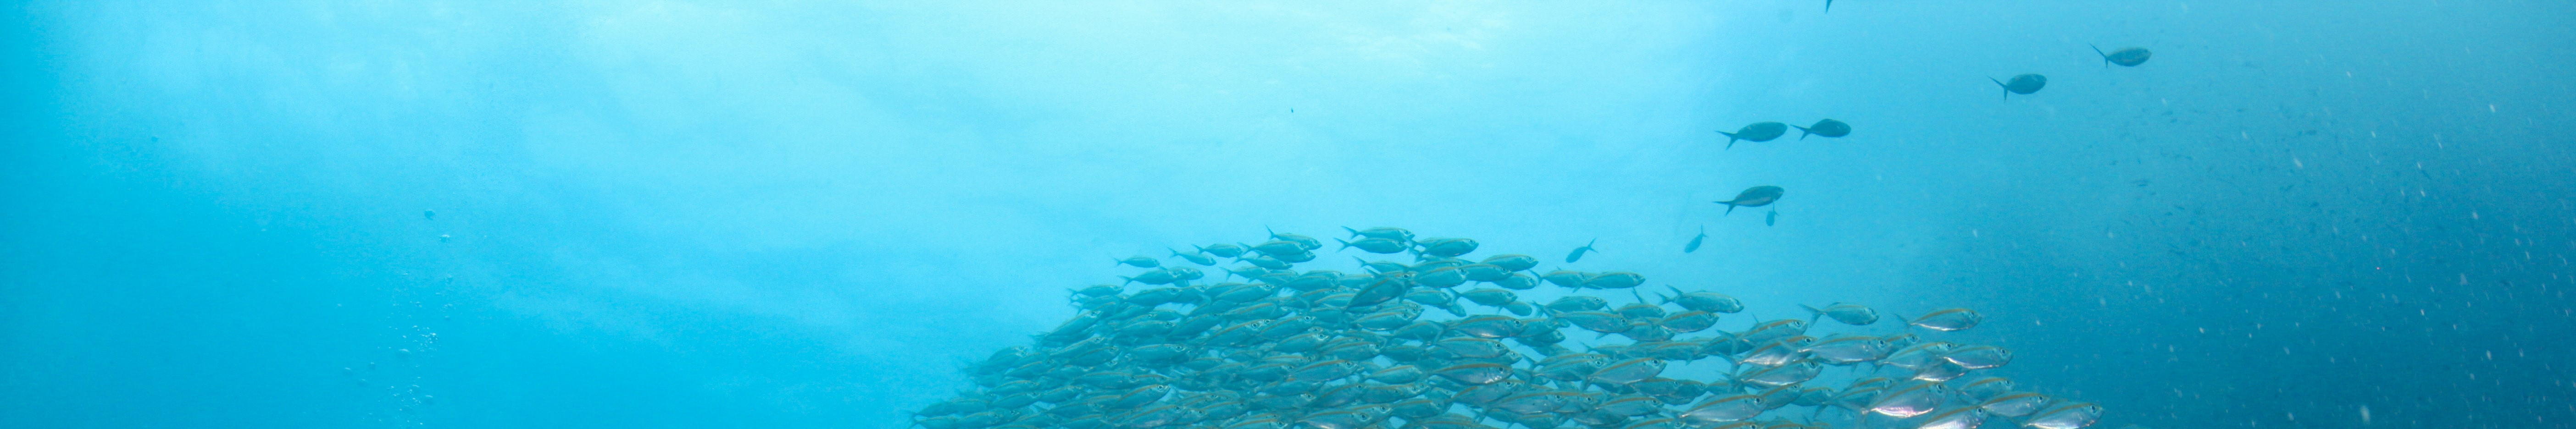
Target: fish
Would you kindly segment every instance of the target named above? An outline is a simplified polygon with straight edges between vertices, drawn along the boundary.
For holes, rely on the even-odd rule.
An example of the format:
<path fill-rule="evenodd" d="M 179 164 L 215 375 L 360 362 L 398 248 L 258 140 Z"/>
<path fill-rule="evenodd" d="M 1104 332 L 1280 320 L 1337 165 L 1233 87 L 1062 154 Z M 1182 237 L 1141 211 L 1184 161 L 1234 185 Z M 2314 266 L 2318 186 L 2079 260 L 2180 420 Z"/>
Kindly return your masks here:
<path fill-rule="evenodd" d="M 2103 412 L 2102 408 L 2094 404 L 2077 402 L 2053 407 L 2046 410 L 2037 412 L 2023 422 L 2024 426 L 2042 429 L 2078 429 L 2089 426 L 2098 420 Z"/>
<path fill-rule="evenodd" d="M 1959 387 L 1958 391 L 1976 398 L 1984 399 L 1998 396 L 2013 391 L 2016 387 L 2014 383 L 2007 379 L 1999 377 L 1984 377 L 1967 383 Z"/>
<path fill-rule="evenodd" d="M 1347 249 L 1357 247 L 1369 253 L 1385 254 L 1400 253 L 1412 249 L 1412 244 L 1391 239 L 1371 237 L 1353 241 L 1348 241 L 1340 239 L 1334 239 L 1342 245 L 1341 249 Z"/>
<path fill-rule="evenodd" d="M 1740 192 L 1733 200 L 1714 202 L 1720 204 L 1724 204 L 1728 206 L 1726 214 L 1730 214 L 1733 209 L 1740 207 L 1758 207 L 1765 206 L 1777 201 L 1785 193 L 1782 187 L 1765 185 L 1753 187 Z"/>
<path fill-rule="evenodd" d="M 1269 231 L 1265 229 L 1273 240 L 1292 242 L 1298 244 L 1302 250 L 1313 250 L 1321 248 L 1322 244 L 1320 240 L 1304 235 L 1289 233 L 1281 233 L 1273 231 Z"/>
<path fill-rule="evenodd" d="M 1402 242 L 1410 242 L 1415 235 L 1407 229 L 1390 227 L 1375 227 L 1363 230 L 1355 229 L 1345 226 L 1345 230 L 1350 232 L 1352 237 L 1381 238 Z"/>
<path fill-rule="evenodd" d="M 1494 265 L 1508 271 L 1514 272 L 1531 271 L 1540 261 L 1536 258 L 1528 255 L 1518 254 L 1502 254 L 1486 257 L 1481 263 Z"/>
<path fill-rule="evenodd" d="M 1599 384 L 1624 385 L 1656 376 L 1667 368 L 1664 360 L 1647 357 L 1641 357 L 1622 361 L 1605 366 L 1585 378 L 1586 381 Z"/>
<path fill-rule="evenodd" d="M 1302 243 L 1285 240 L 1274 240 L 1251 246 L 1250 251 L 1277 258 L 1283 255 L 1292 255 L 1305 252 L 1310 249 Z"/>
<path fill-rule="evenodd" d="M 1470 253 L 1479 247 L 1479 243 L 1472 239 L 1460 238 L 1429 238 L 1421 241 L 1421 254 L 1443 257 L 1454 257 Z"/>
<path fill-rule="evenodd" d="M 1248 251 L 1248 247 L 1239 244 L 1220 243 L 1216 244 L 1203 246 L 1196 246 L 1200 252 L 1215 256 L 1221 258 L 1237 258 Z"/>
<path fill-rule="evenodd" d="M 1579 261 L 1587 252 L 1598 252 L 1593 246 L 1597 243 L 1597 238 L 1586 244 L 1571 251 L 1565 259 L 1566 263 L 1573 263 Z"/>
<path fill-rule="evenodd" d="M 1637 287 L 1642 284 L 1645 279 L 1641 274 L 1621 271 L 1623 272 L 1610 272 L 1588 277 L 1582 284 L 1582 288 L 1599 289 L 1624 289 Z"/>
<path fill-rule="evenodd" d="M 1743 126 L 1735 133 L 1719 132 L 1730 138 L 1726 148 L 1731 148 L 1736 141 L 1767 142 L 1782 136 L 1789 129 L 1788 125 L 1778 122 L 1759 122 Z"/>
<path fill-rule="evenodd" d="M 1690 310 L 1666 316 L 1657 322 L 1657 325 L 1678 333 L 1687 333 L 1696 332 L 1710 328 L 1718 321 L 1718 316 L 1712 313 L 1694 310 Z"/>
<path fill-rule="evenodd" d="M 1737 313 L 1743 311 L 1743 306 L 1740 301 L 1730 296 L 1713 292 L 1699 291 L 1686 293 L 1675 287 L 1668 287 L 1675 295 L 1663 298 L 1663 303 L 1676 305 L 1688 310 L 1727 314 Z"/>
<path fill-rule="evenodd" d="M 2136 47 L 2122 48 L 2105 54 L 2098 46 L 2089 45 L 2104 59 L 2106 69 L 2112 64 L 2116 64 L 2126 67 L 2134 67 L 2144 63 L 2152 56 L 2152 52 L 2144 48 Z"/>
<path fill-rule="evenodd" d="M 1933 414 L 1922 423 L 1916 426 L 1917 429 L 1976 429 L 1985 422 L 1985 414 L 1976 407 L 1963 407 Z"/>
<path fill-rule="evenodd" d="M 1975 311 L 1963 308 L 1949 308 L 1935 311 L 1909 321 L 1909 325 L 1941 331 L 1957 331 L 1971 328 L 1982 322 L 1982 316 Z"/>
<path fill-rule="evenodd" d="M 1818 308 L 1801 304 L 1800 306 L 1813 314 L 1810 320 L 1811 325 L 1816 320 L 1828 317 L 1845 324 L 1857 326 L 1863 326 L 1875 323 L 1879 317 L 1876 311 L 1865 306 L 1838 302 L 1830 304 L 1824 308 Z"/>
<path fill-rule="evenodd" d="M 1382 273 L 1409 271 L 1409 267 L 1403 264 L 1387 261 L 1367 261 L 1354 257 L 1363 267 L 1371 271 Z"/>
<path fill-rule="evenodd" d="M 1569 312 L 1599 310 L 1607 307 L 1607 301 L 1598 297 L 1583 295 L 1569 295 L 1553 301 L 1545 306 L 1549 309 L 1561 312 Z"/>
<path fill-rule="evenodd" d="M 1846 137 L 1851 131 L 1849 124 L 1833 119 L 1821 119 L 1812 125 L 1804 127 L 1794 127 L 1802 131 L 1801 140 L 1810 135 L 1832 138 Z"/>
<path fill-rule="evenodd" d="M 1680 418 L 1705 425 L 1709 425 L 1746 420 L 1756 417 L 1766 410 L 1759 395 L 1737 394 L 1718 398 L 1703 402 L 1680 414 Z"/>
<path fill-rule="evenodd" d="M 1511 367 L 1496 363 L 1483 362 L 1454 365 L 1433 371 L 1434 374 L 1458 383 L 1473 385 L 1488 385 L 1501 381 L 1513 372 Z"/>
<path fill-rule="evenodd" d="M 437 214 L 434 210 L 423 210 L 423 216 L 425 220 L 434 220 Z"/>
<path fill-rule="evenodd" d="M 1703 241 L 1706 237 L 1704 225 L 1700 230 L 1698 234 L 1688 241 L 1683 250 L 1686 254 L 1694 252 L 1701 247 Z"/>
<path fill-rule="evenodd" d="M 1941 355 L 1941 359 L 1966 369 L 1983 369 L 1999 367 L 2008 364 L 2012 358 L 2012 354 L 2010 350 L 1995 346 L 1987 345 L 1976 345 L 1956 349 Z"/>
<path fill-rule="evenodd" d="M 2043 88 L 2046 84 L 2045 76 L 2037 74 L 2020 74 L 2011 78 L 2009 82 L 1990 78 L 2006 92 L 2006 98 L 2013 94 L 2021 94 L 2025 95 L 2032 94 Z"/>
<path fill-rule="evenodd" d="M 1548 283 L 1568 288 L 1579 288 L 1590 279 L 1591 275 L 1582 272 L 1565 270 L 1556 270 L 1538 277 Z"/>
<path fill-rule="evenodd" d="M 1508 290 L 1500 289 L 1475 289 L 1458 294 L 1463 298 L 1481 305 L 1499 307 L 1517 301 L 1517 295 Z"/>
<path fill-rule="evenodd" d="M 1142 256 L 1137 256 L 1115 260 L 1116 264 L 1132 266 L 1142 268 L 1155 268 L 1161 266 L 1161 261 L 1154 258 Z"/>
<path fill-rule="evenodd" d="M 1882 394 L 1876 401 L 1869 405 L 1866 411 L 1900 419 L 1910 418 L 1932 412 L 1942 404 L 1946 389 L 1940 383 L 1917 383 Z"/>
<path fill-rule="evenodd" d="M 1999 395 L 1981 402 L 1977 407 L 1994 414 L 2007 417 L 2022 417 L 2038 411 L 2050 402 L 2050 398 L 2036 393 L 2024 392 L 2014 392 Z"/>
<path fill-rule="evenodd" d="M 1214 266 L 1218 261 L 1205 255 L 1193 253 L 1185 253 L 1172 249 L 1166 248 L 1171 252 L 1172 256 L 1181 258 L 1195 264 L 1203 266 Z"/>
<path fill-rule="evenodd" d="M 1764 219 L 1765 226 L 1775 226 L 1776 222 L 1777 214 L 1776 208 L 1767 212 Z"/>

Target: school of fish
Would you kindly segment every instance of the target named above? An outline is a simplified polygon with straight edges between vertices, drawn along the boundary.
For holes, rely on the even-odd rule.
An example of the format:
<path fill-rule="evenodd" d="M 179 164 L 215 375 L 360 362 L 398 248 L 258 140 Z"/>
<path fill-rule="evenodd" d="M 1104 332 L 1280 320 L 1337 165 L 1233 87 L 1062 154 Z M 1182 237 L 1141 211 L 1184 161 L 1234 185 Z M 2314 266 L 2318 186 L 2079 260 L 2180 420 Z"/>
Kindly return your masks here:
<path fill-rule="evenodd" d="M 1213 280 L 1201 269 L 1144 257 L 1120 259 L 1118 264 L 1145 269 L 1122 282 L 1075 289 L 1069 297 L 1079 313 L 1026 346 L 1006 348 L 964 368 L 976 386 L 914 413 L 913 424 L 927 429 L 1054 428 L 1369 429 L 1589 428 L 1606 429 L 1796 429 L 1842 427 L 1971 429 L 1986 425 L 2016 425 L 2044 429 L 2079 429 L 2095 423 L 2104 410 L 2093 404 L 2025 391 L 2010 380 L 1976 373 L 2011 363 L 2012 350 L 1942 340 L 1941 333 L 1975 328 L 1984 316 L 1964 308 L 1937 309 L 1882 325 L 1879 310 L 1849 302 L 1807 307 L 1812 317 L 1765 320 L 1745 315 L 1742 302 L 1718 292 L 1651 287 L 1642 273 L 1539 270 L 1540 258 L 1516 253 L 1470 257 L 1481 246 L 1474 239 L 1417 237 L 1407 229 L 1351 229 L 1338 250 L 1409 257 L 1407 261 L 1359 259 L 1356 271 L 1296 268 L 1322 259 L 1323 242 L 1310 236 L 1274 232 L 1260 244 L 1216 244 L 1172 253 L 1189 264 L 1213 268 L 1221 259 L 1240 263 Z M 1561 297 L 1539 304 L 1520 296 L 1547 284 L 1567 291 Z"/>

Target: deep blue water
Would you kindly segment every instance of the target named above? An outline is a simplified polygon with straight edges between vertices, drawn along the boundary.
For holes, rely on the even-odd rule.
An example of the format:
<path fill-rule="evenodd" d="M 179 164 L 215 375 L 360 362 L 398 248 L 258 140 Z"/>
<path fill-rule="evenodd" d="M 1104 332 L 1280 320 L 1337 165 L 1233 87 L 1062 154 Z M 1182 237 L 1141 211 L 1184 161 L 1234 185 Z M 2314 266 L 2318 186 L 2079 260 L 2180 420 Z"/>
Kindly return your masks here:
<path fill-rule="evenodd" d="M 1645 272 L 1653 284 L 1722 290 L 1777 318 L 1799 305 L 1847 300 L 1902 314 L 1963 305 L 1991 318 L 1959 337 L 2019 351 L 1997 374 L 2110 409 L 2099 427 L 2576 427 L 2576 199 L 2576 3 L 2520 1 L 2212 2 L 1894 1 L 1758 1 L 1644 3 L 1082 2 L 13 2 L 1 13 L 0 212 L 0 428 L 675 427 L 904 427 L 907 413 L 970 386 L 958 367 L 1072 317 L 1064 290 L 1135 273 L 1107 260 L 1209 243 L 1263 240 L 1263 228 L 1331 237 L 1342 227 L 1399 226 L 1551 259 L 1597 238 L 1581 269 Z M 1824 118 L 1853 123 L 1851 137 L 1726 144 L 1713 130 Z M 1715 201 L 1757 184 L 1788 189 L 1778 205 L 1724 215 Z M 2155 50 L 2140 67 L 2105 66 L 2087 44 Z M 2044 91 L 2006 97 L 1987 78 L 2047 74 Z M 1707 246 L 1687 255 L 1680 246 L 1704 226 Z"/>

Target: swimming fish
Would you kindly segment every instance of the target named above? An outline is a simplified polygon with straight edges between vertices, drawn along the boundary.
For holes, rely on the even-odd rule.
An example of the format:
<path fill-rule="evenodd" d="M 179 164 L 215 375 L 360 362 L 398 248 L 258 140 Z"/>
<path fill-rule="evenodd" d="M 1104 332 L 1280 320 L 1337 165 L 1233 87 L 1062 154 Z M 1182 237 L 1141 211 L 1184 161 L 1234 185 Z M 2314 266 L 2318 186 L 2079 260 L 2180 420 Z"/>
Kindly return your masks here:
<path fill-rule="evenodd" d="M 1832 119 L 1821 119 L 1812 125 L 1805 127 L 1797 127 L 1802 133 L 1801 140 L 1810 135 L 1820 136 L 1830 138 L 1837 138 L 1847 136 L 1852 130 L 1847 123 Z"/>
<path fill-rule="evenodd" d="M 1158 259 L 1142 256 L 1133 257 L 1115 260 L 1116 264 L 1127 265 L 1142 268 L 1154 268 L 1158 267 L 1162 264 Z"/>
<path fill-rule="evenodd" d="M 2022 94 L 2027 95 L 2037 92 L 2046 85 L 2046 78 L 2038 74 L 2023 74 L 2012 77 L 2008 82 L 1989 78 L 2006 91 L 2006 99 L 2012 94 Z"/>
<path fill-rule="evenodd" d="M 1199 254 L 1178 252 L 1178 250 L 1166 248 L 1171 252 L 1172 256 L 1178 257 L 1198 265 L 1207 266 L 1212 266 L 1217 263 L 1214 259 L 1204 255 Z"/>
<path fill-rule="evenodd" d="M 1344 227 L 1353 237 L 1382 238 L 1402 242 L 1410 242 L 1414 236 L 1412 232 L 1403 228 L 1383 227 L 1375 227 L 1363 230 Z"/>
<path fill-rule="evenodd" d="M 1698 234 L 1694 237 L 1686 244 L 1684 249 L 1685 253 L 1691 253 L 1696 251 L 1702 244 L 1705 237 L 1706 237 L 1704 226 L 1703 226 Z"/>
<path fill-rule="evenodd" d="M 430 220 L 434 220 L 437 213 L 433 210 L 424 210 L 423 215 L 425 219 Z"/>
<path fill-rule="evenodd" d="M 1421 254 L 1443 257 L 1454 257 L 1470 253 L 1479 247 L 1479 243 L 1472 239 L 1460 238 L 1429 238 L 1421 241 Z"/>
<path fill-rule="evenodd" d="M 1238 258 L 1248 250 L 1246 246 L 1236 244 L 1222 243 L 1205 246 L 1197 246 L 1199 251 L 1221 258 Z"/>
<path fill-rule="evenodd" d="M 1779 122 L 1758 122 L 1742 127 L 1735 133 L 1719 132 L 1731 138 L 1726 148 L 1731 148 L 1732 144 L 1739 140 L 1757 142 L 1767 142 L 1784 135 L 1790 126 Z"/>
<path fill-rule="evenodd" d="M 1809 323 L 1821 318 L 1830 317 L 1842 323 L 1858 326 L 1872 324 L 1878 320 L 1878 314 L 1872 309 L 1862 305 L 1843 303 L 1833 303 L 1821 309 L 1801 304 L 1801 307 L 1813 313 Z"/>
<path fill-rule="evenodd" d="M 2126 67 L 2134 67 L 2146 62 L 2153 54 L 2145 48 L 2134 47 L 2124 48 L 2106 54 L 2097 46 L 2091 46 L 2104 59 L 2106 68 L 2112 64 L 2116 64 Z"/>
<path fill-rule="evenodd" d="M 1312 250 L 1321 248 L 1322 245 L 1320 240 L 1308 236 L 1290 233 L 1281 233 L 1270 230 L 1270 236 L 1276 240 L 1287 241 L 1297 243 L 1304 250 Z"/>
<path fill-rule="evenodd" d="M 1573 263 L 1579 260 L 1588 252 L 1597 252 L 1593 246 L 1598 241 L 1595 239 L 1583 246 L 1575 249 L 1569 253 L 1565 260 L 1568 263 Z"/>
<path fill-rule="evenodd" d="M 1909 321 L 1910 325 L 1941 331 L 1954 331 L 1967 329 L 1973 327 L 1982 322 L 1982 316 L 1975 311 L 1963 308 L 1949 308 L 1935 311 Z"/>
<path fill-rule="evenodd" d="M 1774 226 L 1776 222 L 1777 214 L 1776 208 L 1767 212 L 1764 220 L 1765 226 Z"/>
<path fill-rule="evenodd" d="M 1404 252 L 1412 248 L 1411 244 L 1387 238 L 1370 237 L 1354 241 L 1347 241 L 1337 238 L 1336 241 L 1342 244 L 1342 249 L 1357 247 L 1367 252 L 1381 254 L 1388 254 Z"/>
<path fill-rule="evenodd" d="M 1768 205 L 1776 201 L 1783 195 L 1784 191 L 1782 187 L 1765 185 L 1749 188 L 1739 193 L 1733 200 L 1714 202 L 1720 204 L 1724 204 L 1728 206 L 1726 213 L 1730 214 L 1733 209 L 1739 207 L 1759 207 Z"/>

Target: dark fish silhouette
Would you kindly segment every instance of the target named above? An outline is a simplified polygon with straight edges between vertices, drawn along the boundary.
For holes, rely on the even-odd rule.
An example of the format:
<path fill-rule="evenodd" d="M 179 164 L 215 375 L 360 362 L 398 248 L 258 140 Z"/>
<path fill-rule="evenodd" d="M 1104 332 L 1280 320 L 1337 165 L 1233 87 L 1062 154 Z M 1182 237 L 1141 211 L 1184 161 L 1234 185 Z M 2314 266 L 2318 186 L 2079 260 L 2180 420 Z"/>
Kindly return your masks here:
<path fill-rule="evenodd" d="M 1731 201 L 1718 201 L 1714 203 L 1729 205 L 1726 213 L 1730 214 L 1733 209 L 1739 207 L 1759 207 L 1768 205 L 1779 199 L 1782 195 L 1784 190 L 1780 187 L 1767 185 L 1749 188 L 1743 191 Z"/>
<path fill-rule="evenodd" d="M 1686 244 L 1684 249 L 1685 253 L 1689 253 L 1694 252 L 1701 246 L 1706 235 L 1703 226 L 1700 232 Z"/>
<path fill-rule="evenodd" d="M 1577 261 L 1588 252 L 1598 253 L 1593 247 L 1593 243 L 1597 243 L 1597 238 L 1583 246 L 1575 249 L 1569 254 L 1565 260 L 1568 263 L 1573 263 Z"/>
<path fill-rule="evenodd" d="M 2094 50 L 2103 57 L 2107 67 L 2111 64 L 2116 64 L 2126 67 L 2134 67 L 2146 62 L 2152 55 L 2151 51 L 2144 48 L 2132 47 L 2121 49 L 2107 53 L 2103 53 L 2098 46 L 2093 46 Z"/>
<path fill-rule="evenodd" d="M 1777 214 L 1776 210 L 1771 210 L 1766 214 L 1765 221 L 1765 226 L 1771 226 L 1775 225 L 1776 221 Z"/>
<path fill-rule="evenodd" d="M 1738 140 L 1758 142 L 1766 142 L 1783 136 L 1789 127 L 1785 124 L 1777 122 L 1759 122 L 1745 126 L 1733 133 L 1719 132 L 1730 137 L 1728 149 Z"/>
<path fill-rule="evenodd" d="M 1822 119 L 1808 127 L 1795 127 L 1802 131 L 1801 141 L 1809 135 L 1823 136 L 1829 138 L 1838 138 L 1848 135 L 1851 130 L 1849 124 L 1833 119 Z"/>
<path fill-rule="evenodd" d="M 2012 77 L 2009 81 L 1994 81 L 2007 92 L 2006 97 L 2008 98 L 2010 94 L 2022 94 L 2027 95 L 2037 92 L 2046 85 L 2046 78 L 2038 74 L 2023 74 Z M 1990 77 L 1990 81 L 1995 80 Z"/>

